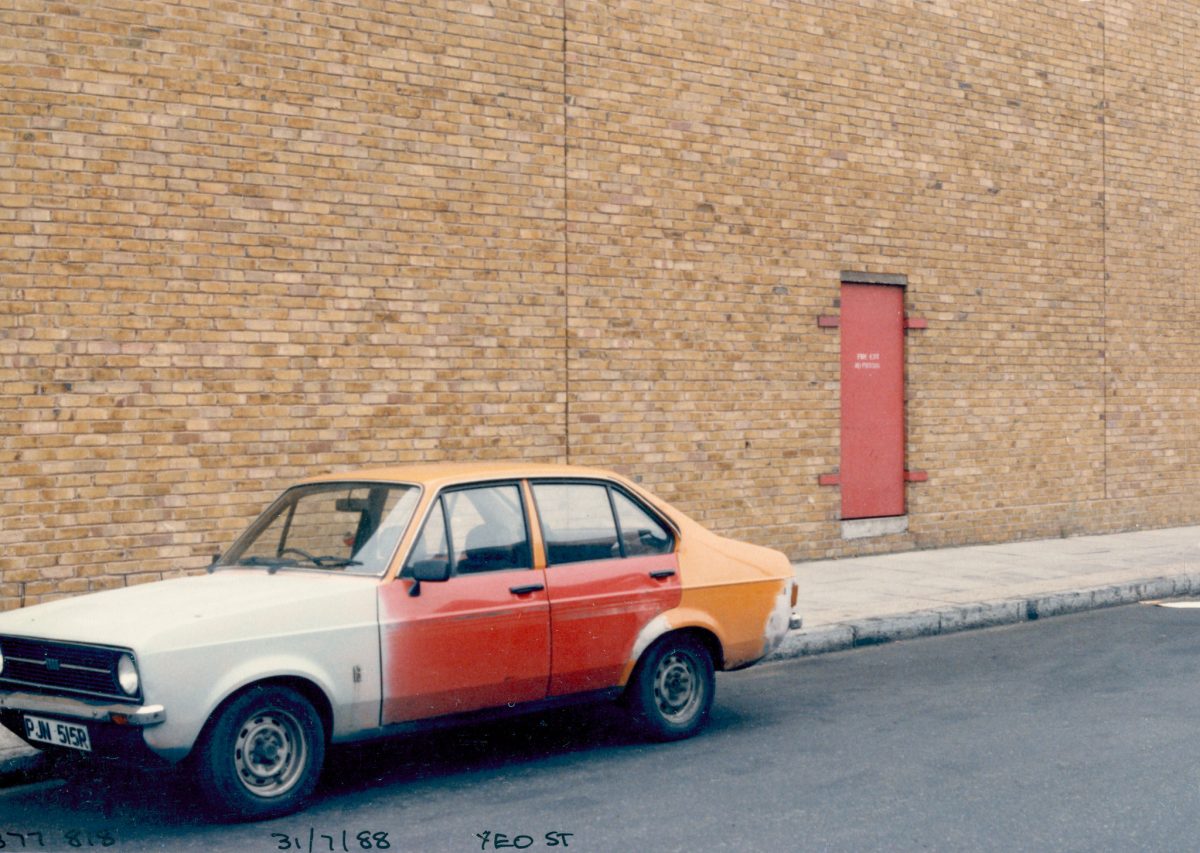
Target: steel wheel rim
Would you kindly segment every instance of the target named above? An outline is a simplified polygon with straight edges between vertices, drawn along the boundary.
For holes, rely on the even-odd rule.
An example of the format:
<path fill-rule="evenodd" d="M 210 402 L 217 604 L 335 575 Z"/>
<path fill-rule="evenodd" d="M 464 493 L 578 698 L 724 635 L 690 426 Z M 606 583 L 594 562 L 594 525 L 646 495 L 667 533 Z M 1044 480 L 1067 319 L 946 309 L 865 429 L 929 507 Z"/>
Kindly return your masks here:
<path fill-rule="evenodd" d="M 663 718 L 673 723 L 685 723 L 695 715 L 703 699 L 703 689 L 698 666 L 692 656 L 677 651 L 664 656 L 657 667 L 654 682 L 654 698 L 656 706 Z"/>
<path fill-rule="evenodd" d="M 271 798 L 286 794 L 299 782 L 307 763 L 308 747 L 302 725 L 291 713 L 277 709 L 269 709 L 249 717 L 241 726 L 235 739 L 233 756 L 237 777 L 247 790 L 258 797 Z"/>

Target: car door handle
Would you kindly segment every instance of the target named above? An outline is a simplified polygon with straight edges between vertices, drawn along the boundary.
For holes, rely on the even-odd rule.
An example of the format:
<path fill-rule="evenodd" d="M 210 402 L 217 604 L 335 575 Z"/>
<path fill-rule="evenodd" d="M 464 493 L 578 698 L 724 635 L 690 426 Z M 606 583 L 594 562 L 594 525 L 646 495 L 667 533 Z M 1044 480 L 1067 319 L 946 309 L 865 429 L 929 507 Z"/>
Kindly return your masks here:
<path fill-rule="evenodd" d="M 527 595 L 544 589 L 544 585 L 540 584 L 531 584 L 531 585 L 511 587 L 510 592 L 515 595 Z"/>
<path fill-rule="evenodd" d="M 650 572 L 650 577 L 656 580 L 662 580 L 674 576 L 677 571 L 668 569 L 669 570 L 659 570 Z"/>

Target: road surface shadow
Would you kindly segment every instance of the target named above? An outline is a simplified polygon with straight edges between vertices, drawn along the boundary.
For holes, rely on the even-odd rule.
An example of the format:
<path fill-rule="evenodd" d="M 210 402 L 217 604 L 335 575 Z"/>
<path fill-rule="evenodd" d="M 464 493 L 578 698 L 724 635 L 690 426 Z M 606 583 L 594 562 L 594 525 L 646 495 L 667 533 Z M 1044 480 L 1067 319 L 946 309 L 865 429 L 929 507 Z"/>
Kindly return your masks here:
<path fill-rule="evenodd" d="M 414 787 L 435 786 L 453 778 L 466 785 L 473 776 L 524 767 L 535 774 L 539 765 L 591 761 L 604 757 L 641 754 L 645 750 L 681 748 L 648 741 L 635 729 L 626 711 L 614 702 L 565 708 L 480 723 L 329 748 L 321 781 L 310 805 L 316 809 L 341 808 L 365 791 L 386 794 Z M 35 813 L 54 826 L 100 827 L 115 823 L 138 827 L 140 832 L 162 828 L 200 827 L 213 823 L 202 807 L 193 782 L 180 771 L 132 768 L 117 762 L 104 762 L 98 766 L 84 765 L 51 775 L 54 780 L 4 792 L 0 799 L 0 817 Z M 701 740 L 755 725 L 754 712 L 744 707 L 733 709 L 718 702 Z"/>
<path fill-rule="evenodd" d="M 601 705 L 562 709 L 341 747 L 330 750 L 319 794 L 342 795 L 366 789 L 436 780 L 488 770 L 566 758 L 574 754 L 615 749 L 646 742 L 632 730 L 627 717 L 617 706 Z"/>

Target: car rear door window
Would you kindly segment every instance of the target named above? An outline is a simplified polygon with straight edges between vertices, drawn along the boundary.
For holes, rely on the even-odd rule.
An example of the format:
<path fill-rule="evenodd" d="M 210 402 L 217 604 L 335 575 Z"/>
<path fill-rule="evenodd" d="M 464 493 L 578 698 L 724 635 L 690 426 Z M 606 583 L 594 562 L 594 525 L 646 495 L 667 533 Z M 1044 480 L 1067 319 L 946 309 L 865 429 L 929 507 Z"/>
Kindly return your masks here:
<path fill-rule="evenodd" d="M 602 484 L 560 483 L 533 484 L 547 555 L 549 565 L 620 558 L 621 554 L 616 527 L 607 487 Z"/>

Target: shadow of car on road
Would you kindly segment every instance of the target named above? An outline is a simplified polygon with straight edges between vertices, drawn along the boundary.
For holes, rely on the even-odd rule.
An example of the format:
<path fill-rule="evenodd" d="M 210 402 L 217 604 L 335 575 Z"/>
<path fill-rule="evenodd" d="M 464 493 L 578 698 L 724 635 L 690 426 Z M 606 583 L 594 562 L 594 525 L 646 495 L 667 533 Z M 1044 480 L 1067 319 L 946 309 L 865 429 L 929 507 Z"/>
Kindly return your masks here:
<path fill-rule="evenodd" d="M 744 710 L 714 707 L 706 732 L 697 740 L 664 745 L 644 739 L 630 723 L 625 711 L 614 703 L 571 707 L 469 725 L 331 747 L 320 785 L 307 811 L 317 813 L 353 807 L 363 793 L 417 796 L 441 790 L 449 779 L 459 788 L 516 772 L 535 775 L 549 767 L 561 767 L 616 756 L 640 757 L 647 750 L 699 750 L 707 738 L 755 726 Z M 0 816 L 11 811 L 39 814 L 39 819 L 60 826 L 96 826 L 112 822 L 136 830 L 140 836 L 158 829 L 200 828 L 212 824 L 194 791 L 194 783 L 184 772 L 156 769 L 135 769 L 118 762 L 82 763 L 67 761 L 56 764 L 47 781 L 9 792 L 0 800 Z"/>

